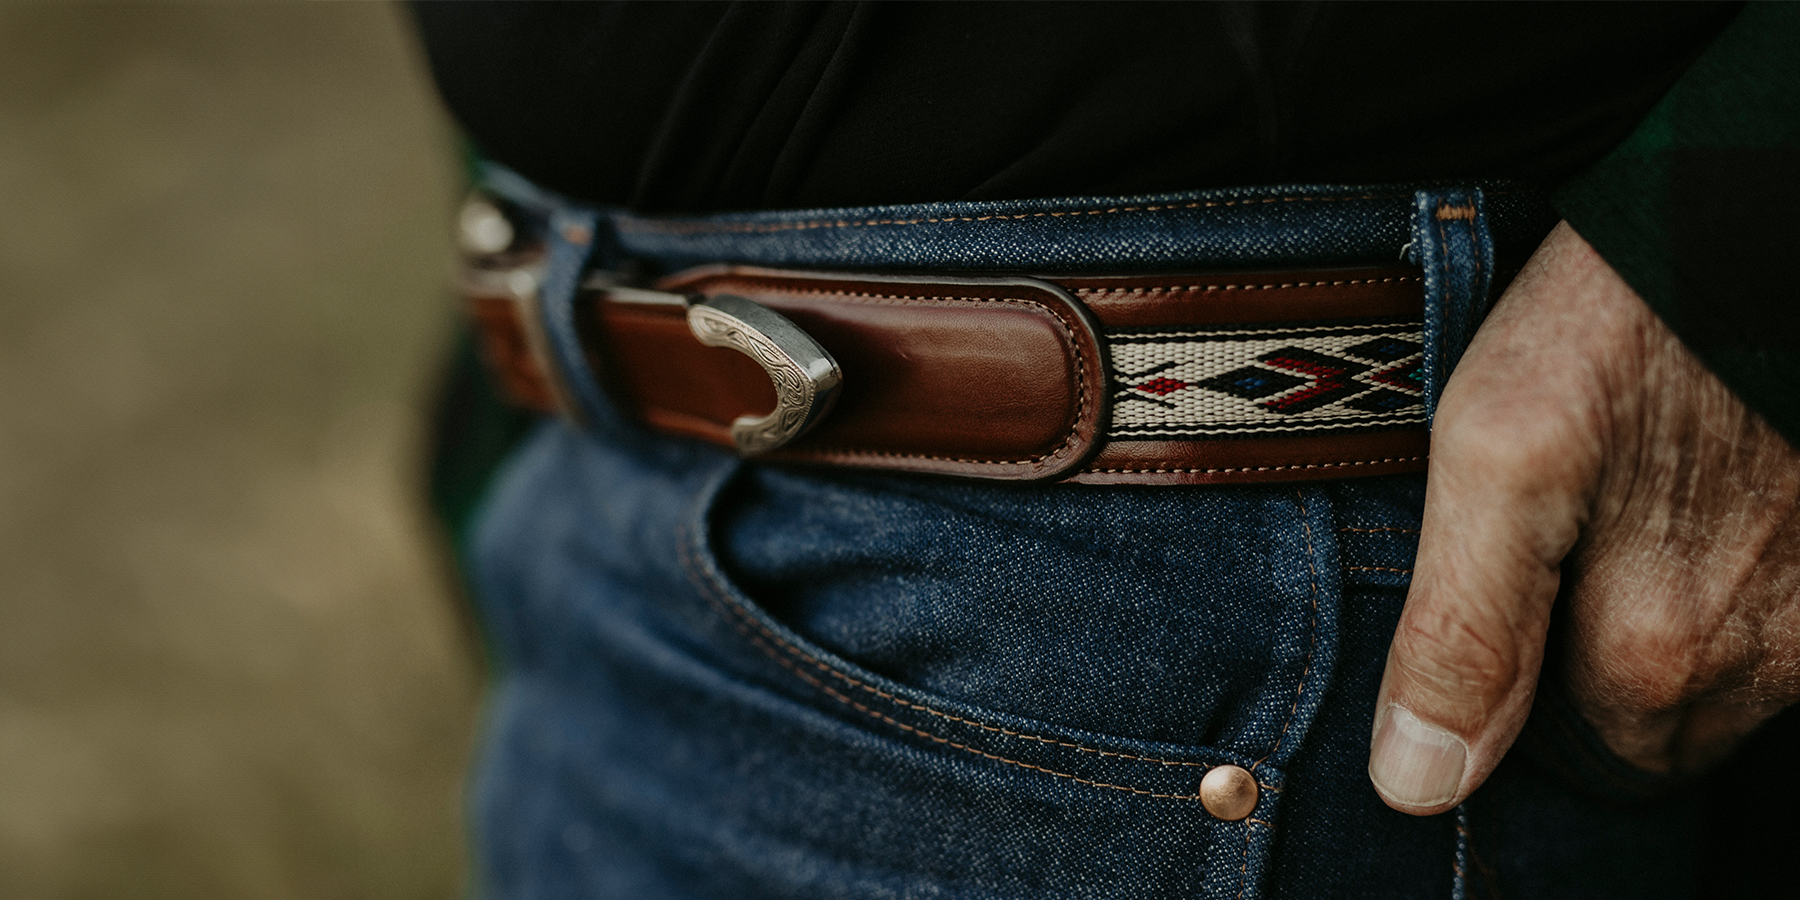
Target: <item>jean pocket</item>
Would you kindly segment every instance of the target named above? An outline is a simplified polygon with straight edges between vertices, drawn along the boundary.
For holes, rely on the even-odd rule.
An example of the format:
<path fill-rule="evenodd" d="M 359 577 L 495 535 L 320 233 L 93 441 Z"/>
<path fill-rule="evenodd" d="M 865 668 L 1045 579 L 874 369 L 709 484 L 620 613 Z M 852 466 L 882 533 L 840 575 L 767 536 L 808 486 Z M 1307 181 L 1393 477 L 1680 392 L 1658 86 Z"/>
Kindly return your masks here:
<path fill-rule="evenodd" d="M 581 859 L 557 862 L 593 896 L 925 896 L 1258 897 L 1273 855 L 1287 769 L 1333 676 L 1339 584 L 1330 501 L 1315 489 L 1030 489 L 764 468 L 677 446 L 613 447 L 556 429 L 539 435 L 497 494 L 484 528 L 482 580 L 494 636 L 508 650 L 482 779 L 484 832 L 501 861 L 555 856 L 579 837 Z M 1228 765 L 1250 776 L 1252 805 L 1219 814 L 1204 801 L 1202 781 Z"/>
<path fill-rule="evenodd" d="M 1048 491 L 857 475 L 824 475 L 748 467 L 708 496 L 682 538 L 684 565 L 698 592 L 787 685 L 878 736 L 907 741 L 1093 788 L 1161 798 L 1192 799 L 1207 769 L 1226 762 L 1259 773 L 1272 770 L 1297 747 L 1315 696 L 1329 680 L 1337 588 L 1329 557 L 1328 509 L 1307 509 L 1306 493 L 1292 489 L 1192 491 L 1055 488 Z"/>

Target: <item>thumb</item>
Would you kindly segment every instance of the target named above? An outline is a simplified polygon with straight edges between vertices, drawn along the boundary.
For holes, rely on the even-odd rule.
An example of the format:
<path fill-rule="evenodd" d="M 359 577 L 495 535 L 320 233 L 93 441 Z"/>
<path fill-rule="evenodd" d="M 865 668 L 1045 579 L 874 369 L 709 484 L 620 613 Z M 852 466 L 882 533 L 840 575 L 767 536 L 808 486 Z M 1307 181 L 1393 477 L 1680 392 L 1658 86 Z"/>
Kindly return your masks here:
<path fill-rule="evenodd" d="M 1434 445 L 1433 468 L 1413 585 L 1392 643 L 1377 704 L 1368 774 L 1377 790 L 1391 807 L 1414 814 L 1436 813 L 1457 805 L 1487 777 L 1519 732 L 1528 714 L 1536 685 L 1550 609 L 1558 587 L 1557 558 L 1545 552 L 1526 507 L 1504 498 L 1530 488 L 1483 479 L 1479 473 L 1495 466 L 1492 460 L 1457 458 Z"/>
<path fill-rule="evenodd" d="M 1389 652 L 1378 701 L 1369 770 L 1374 786 L 1391 807 L 1414 814 L 1437 813 L 1458 804 L 1486 778 L 1516 737 L 1529 712 L 1543 655 L 1550 609 L 1559 585 L 1559 563 L 1576 538 L 1582 491 L 1552 461 L 1552 440 L 1523 441 L 1516 430 L 1497 443 L 1452 418 L 1433 439 L 1433 459 L 1414 580 Z"/>
<path fill-rule="evenodd" d="M 1577 540 L 1600 456 L 1588 399 L 1538 337 L 1561 330 L 1557 315 L 1533 311 L 1527 283 L 1527 297 L 1508 293 L 1448 384 L 1432 438 L 1431 465 L 1414 579 L 1388 657 L 1376 709 L 1368 775 L 1389 806 L 1409 814 L 1432 814 L 1455 807 L 1484 781 L 1516 738 L 1528 715 L 1537 683 L 1551 606 L 1558 589 L 1560 563 Z"/>

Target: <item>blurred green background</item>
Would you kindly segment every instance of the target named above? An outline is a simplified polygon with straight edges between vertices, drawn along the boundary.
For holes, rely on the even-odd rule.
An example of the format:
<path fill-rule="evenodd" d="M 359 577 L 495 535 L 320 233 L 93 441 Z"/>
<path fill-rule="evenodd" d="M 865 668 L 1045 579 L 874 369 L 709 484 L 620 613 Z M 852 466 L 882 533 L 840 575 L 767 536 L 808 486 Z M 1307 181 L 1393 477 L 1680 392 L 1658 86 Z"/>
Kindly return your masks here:
<path fill-rule="evenodd" d="M 451 133 L 431 92 L 402 8 L 376 4 L 133 5 L 0 2 L 0 898 L 453 898 L 464 891 L 461 791 L 480 685 L 476 650 L 451 597 L 447 565 L 423 510 L 423 416 L 451 326 L 449 216 L 458 188 Z"/>

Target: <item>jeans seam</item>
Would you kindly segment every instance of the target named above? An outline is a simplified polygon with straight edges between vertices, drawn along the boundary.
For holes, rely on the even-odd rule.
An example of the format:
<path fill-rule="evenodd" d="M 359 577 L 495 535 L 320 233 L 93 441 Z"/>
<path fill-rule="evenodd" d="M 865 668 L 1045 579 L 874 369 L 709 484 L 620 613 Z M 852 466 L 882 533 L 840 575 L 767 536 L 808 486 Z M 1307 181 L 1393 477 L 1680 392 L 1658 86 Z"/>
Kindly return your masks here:
<path fill-rule="evenodd" d="M 986 724 L 905 700 L 851 677 L 789 642 L 747 614 L 707 572 L 703 572 L 695 560 L 697 533 L 677 534 L 678 557 L 690 580 L 714 607 L 726 613 L 734 628 L 792 674 L 851 708 L 907 732 L 988 759 L 1073 781 L 1088 786 L 1115 790 L 1156 799 L 1199 801 L 1201 795 L 1164 793 L 1094 780 L 994 754 L 897 720 L 852 699 L 784 658 L 783 653 L 805 662 L 850 685 L 897 705 L 1005 736 L 1111 757 L 1154 763 L 1167 767 L 1189 767 L 1210 770 L 1216 766 L 1204 763 L 1157 758 L 1099 749 Z M 1280 789 L 1257 780 L 1259 788 L 1280 794 Z"/>
<path fill-rule="evenodd" d="M 1453 874 L 1451 900 L 1466 900 L 1468 881 L 1468 864 L 1471 854 L 1471 832 L 1468 822 L 1468 805 L 1465 801 L 1454 810 L 1454 827 L 1456 835 L 1456 845 L 1452 860 L 1452 870 Z"/>
<path fill-rule="evenodd" d="M 1481 245 L 1480 237 L 1477 227 L 1477 220 L 1474 214 L 1475 206 L 1475 201 L 1472 197 L 1470 204 L 1471 215 L 1463 220 L 1472 253 L 1471 261 L 1475 283 L 1479 283 L 1483 270 L 1483 259 L 1480 251 Z M 1486 297 L 1476 298 L 1471 297 L 1472 301 L 1485 303 Z"/>
<path fill-rule="evenodd" d="M 1297 682 L 1293 704 L 1287 717 L 1269 752 L 1256 762 L 1251 768 L 1255 769 L 1278 751 L 1297 713 L 1303 698 L 1307 678 L 1310 673 L 1317 647 L 1318 577 L 1314 556 L 1312 534 L 1303 492 L 1297 489 L 1295 493 L 1304 534 L 1310 591 L 1309 598 L 1310 610 L 1308 630 L 1309 638 L 1309 649 L 1303 670 Z"/>
<path fill-rule="evenodd" d="M 1244 831 L 1245 837 L 1241 858 L 1239 888 L 1237 897 L 1242 900 L 1248 885 L 1248 864 L 1252 839 L 1252 832 L 1250 824 L 1246 822 Z"/>
<path fill-rule="evenodd" d="M 623 217 L 614 222 L 621 232 L 637 233 L 692 234 L 721 233 L 772 233 L 785 231 L 884 226 L 905 226 L 1088 216 L 1195 209 L 1292 202 L 1347 202 L 1392 199 L 1411 195 L 1399 194 L 1350 194 L 1334 196 L 1291 196 L 1234 200 L 1103 207 L 1085 209 L 977 216 L 945 216 L 908 219 L 830 220 L 819 219 L 784 223 L 731 223 L 669 222 Z"/>

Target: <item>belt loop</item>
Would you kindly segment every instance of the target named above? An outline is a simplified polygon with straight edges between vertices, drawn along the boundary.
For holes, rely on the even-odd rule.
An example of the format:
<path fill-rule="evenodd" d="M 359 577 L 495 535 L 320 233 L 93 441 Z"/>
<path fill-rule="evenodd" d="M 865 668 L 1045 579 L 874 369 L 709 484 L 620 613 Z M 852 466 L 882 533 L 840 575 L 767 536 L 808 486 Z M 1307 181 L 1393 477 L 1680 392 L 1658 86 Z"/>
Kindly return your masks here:
<path fill-rule="evenodd" d="M 1478 187 L 1416 191 L 1410 256 L 1422 267 L 1424 287 L 1424 400 L 1428 424 L 1432 422 L 1444 385 L 1489 309 L 1495 255 L 1482 192 Z"/>
<path fill-rule="evenodd" d="M 552 354 L 573 402 L 570 411 L 584 425 L 612 424 L 611 407 L 601 395 L 599 383 L 587 359 L 577 325 L 575 307 L 582 276 L 598 242 L 597 233 L 602 218 L 597 211 L 559 206 L 551 212 L 545 269 L 540 294 L 540 307 L 544 328 Z"/>

